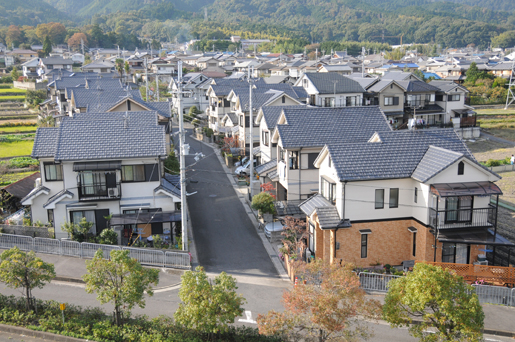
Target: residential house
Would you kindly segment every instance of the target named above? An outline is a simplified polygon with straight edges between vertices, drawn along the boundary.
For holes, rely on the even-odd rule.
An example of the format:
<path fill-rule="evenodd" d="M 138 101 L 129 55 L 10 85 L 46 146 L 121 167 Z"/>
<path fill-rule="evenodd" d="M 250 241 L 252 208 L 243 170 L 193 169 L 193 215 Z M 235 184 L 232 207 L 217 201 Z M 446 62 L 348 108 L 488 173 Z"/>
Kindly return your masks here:
<path fill-rule="evenodd" d="M 12 51 L 10 51 L 5 53 L 6 58 L 7 56 L 12 57 L 13 61 L 13 64 L 22 63 L 26 62 L 34 58 L 38 57 L 38 53 L 34 51 L 30 50 L 22 49 L 16 49 Z M 6 67 L 8 66 L 7 63 L 7 58 L 6 61 Z"/>
<path fill-rule="evenodd" d="M 469 93 L 467 88 L 452 81 L 440 80 L 434 80 L 428 83 L 440 89 L 435 94 L 435 103 L 444 109 L 445 114 L 446 112 L 445 122 L 455 121 L 455 118 L 460 118 L 460 126 L 465 127 L 476 126 L 476 116 L 473 110 L 475 108 L 466 105 L 466 99 Z"/>
<path fill-rule="evenodd" d="M 295 86 L 299 86 L 303 87 L 309 96 L 309 104 L 314 106 L 323 107 L 337 107 L 360 106 L 363 104 L 363 99 L 365 91 L 359 83 L 352 79 L 334 72 L 322 73 L 305 73 L 296 81 Z"/>
<path fill-rule="evenodd" d="M 378 106 L 324 108 L 300 106 L 296 108 L 283 109 L 270 136 L 272 147 L 277 149 L 275 153 L 276 159 L 277 182 L 273 182 L 277 192 L 277 200 L 304 200 L 318 191 L 318 175 L 313 163 L 324 146 L 331 141 L 366 142 L 374 132 L 390 132 L 391 128 L 385 115 Z M 264 128 L 262 132 L 266 131 L 262 117 L 260 127 Z M 268 151 L 265 144 L 261 141 L 264 151 Z M 272 158 L 270 163 L 275 162 Z"/>
<path fill-rule="evenodd" d="M 202 73 L 188 73 L 182 77 L 182 83 L 181 85 L 182 91 L 180 104 L 178 98 L 179 94 L 177 92 L 179 88 L 178 79 L 174 78 L 171 79 L 168 87 L 172 93 L 172 104 L 174 111 L 178 113 L 179 109 L 179 104 L 184 114 L 187 114 L 192 106 L 196 106 L 198 110 L 205 112 L 209 105 L 209 96 L 207 93 L 212 79 Z"/>
<path fill-rule="evenodd" d="M 345 261 L 365 267 L 376 263 L 398 265 L 410 260 L 458 263 L 468 264 L 477 261 L 479 254 L 484 254 L 485 246 L 515 246 L 496 232 L 496 207 L 489 199 L 503 193 L 494 183 L 501 178 L 477 162 L 464 143 L 452 129 L 432 130 L 381 132 L 373 133 L 366 142 L 346 142 L 335 139 L 324 146 L 314 163 L 319 172 L 319 194 L 308 199 L 299 206 L 306 215 L 310 234 L 308 246 L 308 255 L 333 262 Z"/>
<path fill-rule="evenodd" d="M 97 60 L 89 64 L 82 66 L 81 68 L 83 72 L 105 73 L 110 73 L 114 72 L 115 65 L 111 62 L 106 60 Z"/>
<path fill-rule="evenodd" d="M 48 71 L 56 69 L 59 70 L 63 70 L 72 71 L 73 60 L 69 59 L 65 59 L 61 57 L 49 57 L 45 58 L 39 58 L 39 67 L 38 71 L 39 75 L 43 75 L 48 73 Z"/>
<path fill-rule="evenodd" d="M 67 222 L 79 223 L 82 218 L 94 224 L 90 232 L 96 235 L 109 226 L 114 226 L 120 237 L 131 235 L 145 237 L 158 234 L 173 239 L 181 232 L 175 230 L 175 222 L 180 220 L 180 215 L 177 211 L 180 200 L 179 184 L 172 176 L 165 174 L 162 161 L 168 154 L 165 136 L 165 127 L 158 125 L 156 112 L 119 112 L 115 113 L 83 113 L 64 119 L 57 128 L 38 128 L 31 157 L 39 159 L 41 171 L 41 179 L 36 182 L 36 187 L 22 200 L 22 204 L 30 207 L 31 216 L 33 221 L 51 222 L 55 229 L 56 238 L 65 238 L 69 236 L 61 227 Z"/>
<path fill-rule="evenodd" d="M 26 77 L 30 79 L 35 79 L 39 77 L 38 72 L 39 62 L 39 58 L 36 57 L 22 64 L 22 73 L 24 77 Z"/>

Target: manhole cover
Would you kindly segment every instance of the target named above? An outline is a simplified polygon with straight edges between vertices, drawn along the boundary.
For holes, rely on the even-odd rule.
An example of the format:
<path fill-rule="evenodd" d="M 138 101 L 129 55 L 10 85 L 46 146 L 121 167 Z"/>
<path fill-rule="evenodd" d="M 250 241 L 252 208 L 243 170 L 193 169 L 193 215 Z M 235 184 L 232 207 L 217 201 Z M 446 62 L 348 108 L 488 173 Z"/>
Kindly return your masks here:
<path fill-rule="evenodd" d="M 213 194 L 209 195 L 209 197 L 217 197 L 217 195 L 216 194 Z"/>

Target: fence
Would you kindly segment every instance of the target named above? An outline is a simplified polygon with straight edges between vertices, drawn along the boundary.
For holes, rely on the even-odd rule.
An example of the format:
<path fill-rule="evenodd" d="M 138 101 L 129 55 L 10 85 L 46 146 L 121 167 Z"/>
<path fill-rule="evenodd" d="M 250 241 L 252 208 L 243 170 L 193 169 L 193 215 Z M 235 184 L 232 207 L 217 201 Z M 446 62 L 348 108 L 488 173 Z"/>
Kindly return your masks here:
<path fill-rule="evenodd" d="M 494 304 L 510 306 L 515 306 L 515 288 L 511 288 L 498 286 L 484 285 L 471 285 L 473 286 L 481 304 Z M 359 278 L 362 289 L 370 291 L 387 292 L 388 290 L 388 284 L 391 280 L 402 277 L 393 275 L 372 273 L 360 273 Z"/>
<path fill-rule="evenodd" d="M 0 234 L 0 249 L 9 249 L 16 246 L 24 251 L 33 251 L 39 253 L 50 254 L 83 258 L 93 258 L 97 250 L 100 249 L 104 252 L 104 258 L 108 259 L 111 250 L 128 250 L 131 257 L 136 259 L 140 264 L 153 266 L 177 268 L 184 268 L 188 269 L 191 267 L 190 260 L 190 256 L 188 253 L 157 250 L 152 250 L 140 248 L 132 248 L 116 246 L 72 241 L 68 240 L 59 240 L 55 239 L 24 236 L 5 234 Z"/>

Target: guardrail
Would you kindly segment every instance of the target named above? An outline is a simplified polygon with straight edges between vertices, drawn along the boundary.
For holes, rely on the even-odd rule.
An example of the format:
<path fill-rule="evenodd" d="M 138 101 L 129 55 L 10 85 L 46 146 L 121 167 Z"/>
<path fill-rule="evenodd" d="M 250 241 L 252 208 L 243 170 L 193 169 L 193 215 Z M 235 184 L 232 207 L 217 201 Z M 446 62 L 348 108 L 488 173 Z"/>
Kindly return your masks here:
<path fill-rule="evenodd" d="M 509 306 L 515 306 L 515 288 L 511 288 L 498 286 L 484 285 L 472 285 L 476 293 L 481 304 L 493 304 Z M 373 273 L 360 273 L 359 278 L 362 289 L 370 291 L 387 292 L 389 282 L 393 280 L 402 277 L 393 275 Z"/>
<path fill-rule="evenodd" d="M 109 259 L 109 254 L 111 250 L 129 250 L 131 258 L 134 258 L 143 265 L 187 269 L 191 269 L 191 261 L 189 253 L 157 250 L 152 250 L 141 248 L 133 248 L 109 245 L 89 243 L 85 242 L 81 243 L 69 240 L 59 240 L 55 239 L 23 236 L 7 234 L 0 234 L 0 249 L 9 249 L 16 246 L 23 251 L 33 251 L 39 253 L 85 258 L 93 258 L 96 251 L 101 248 L 104 252 L 104 258 Z"/>

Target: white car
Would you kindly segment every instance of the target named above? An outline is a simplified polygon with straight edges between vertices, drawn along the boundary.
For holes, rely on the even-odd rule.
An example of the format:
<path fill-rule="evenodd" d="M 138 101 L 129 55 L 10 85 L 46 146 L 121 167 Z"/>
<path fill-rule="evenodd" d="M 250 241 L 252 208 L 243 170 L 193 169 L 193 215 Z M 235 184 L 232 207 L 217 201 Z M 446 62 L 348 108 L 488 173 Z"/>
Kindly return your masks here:
<path fill-rule="evenodd" d="M 242 166 L 236 167 L 235 174 L 240 176 L 245 175 L 250 175 L 250 160 L 249 160 Z M 254 160 L 254 168 L 256 165 L 256 160 Z"/>
<path fill-rule="evenodd" d="M 234 164 L 234 166 L 238 167 L 245 164 L 249 159 L 249 156 L 245 156 L 244 158 Z"/>
<path fill-rule="evenodd" d="M 283 230 L 283 225 L 281 221 L 277 221 L 266 224 L 264 230 L 265 235 L 269 240 L 273 238 L 275 239 L 281 237 L 281 234 Z"/>

